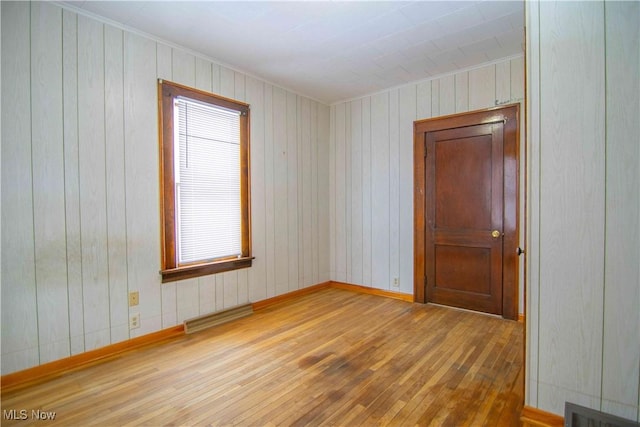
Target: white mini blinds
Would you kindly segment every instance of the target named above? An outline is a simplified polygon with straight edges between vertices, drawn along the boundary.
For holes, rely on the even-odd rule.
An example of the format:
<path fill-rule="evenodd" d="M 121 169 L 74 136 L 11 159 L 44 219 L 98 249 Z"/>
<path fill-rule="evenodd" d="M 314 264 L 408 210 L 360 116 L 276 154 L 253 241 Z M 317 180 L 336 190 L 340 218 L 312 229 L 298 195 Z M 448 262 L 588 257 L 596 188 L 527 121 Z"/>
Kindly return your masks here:
<path fill-rule="evenodd" d="M 240 112 L 177 96 L 174 100 L 174 171 L 176 226 L 176 249 L 179 265 L 210 260 L 242 256 L 241 179 Z"/>

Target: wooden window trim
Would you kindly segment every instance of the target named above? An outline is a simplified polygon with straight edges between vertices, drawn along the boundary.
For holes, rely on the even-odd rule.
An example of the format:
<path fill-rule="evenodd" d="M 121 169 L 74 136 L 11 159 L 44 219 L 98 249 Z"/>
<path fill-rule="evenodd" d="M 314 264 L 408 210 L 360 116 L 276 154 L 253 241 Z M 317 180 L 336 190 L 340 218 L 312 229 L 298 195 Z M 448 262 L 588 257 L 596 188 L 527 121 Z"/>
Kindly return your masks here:
<path fill-rule="evenodd" d="M 250 267 L 252 263 L 251 246 L 250 201 L 250 166 L 249 149 L 250 109 L 248 104 L 164 80 L 158 79 L 158 91 L 160 167 L 161 259 L 161 273 L 163 283 Z M 242 253 L 240 257 L 207 261 L 185 265 L 178 265 L 176 251 L 175 195 L 174 174 L 174 149 L 173 140 L 174 130 L 173 117 L 174 99 L 179 96 L 235 110 L 240 112 L 240 137 L 241 213 Z"/>

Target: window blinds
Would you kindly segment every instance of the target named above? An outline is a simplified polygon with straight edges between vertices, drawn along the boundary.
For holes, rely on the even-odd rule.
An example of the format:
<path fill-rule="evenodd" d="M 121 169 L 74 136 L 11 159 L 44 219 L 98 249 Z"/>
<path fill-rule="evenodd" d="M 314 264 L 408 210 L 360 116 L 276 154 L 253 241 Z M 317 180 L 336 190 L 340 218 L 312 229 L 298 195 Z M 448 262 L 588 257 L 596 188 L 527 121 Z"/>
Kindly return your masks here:
<path fill-rule="evenodd" d="M 174 124 L 176 124 L 174 140 L 176 212 L 177 243 L 178 263 L 183 264 L 199 261 L 237 256 L 241 256 L 240 120 L 239 113 L 219 107 L 183 98 L 177 98 L 174 107 Z"/>

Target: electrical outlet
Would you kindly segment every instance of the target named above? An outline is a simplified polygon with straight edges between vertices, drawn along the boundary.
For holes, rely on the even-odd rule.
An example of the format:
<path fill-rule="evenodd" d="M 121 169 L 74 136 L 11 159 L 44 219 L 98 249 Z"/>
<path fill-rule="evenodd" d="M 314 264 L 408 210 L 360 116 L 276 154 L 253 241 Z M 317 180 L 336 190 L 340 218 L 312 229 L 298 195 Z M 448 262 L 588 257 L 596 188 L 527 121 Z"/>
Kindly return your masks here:
<path fill-rule="evenodd" d="M 398 279 L 397 277 L 393 279 L 393 287 L 399 287 L 399 277 Z"/>
<path fill-rule="evenodd" d="M 135 329 L 140 327 L 140 313 L 130 314 L 130 329 Z"/>
<path fill-rule="evenodd" d="M 139 304 L 139 292 L 137 291 L 132 291 L 130 292 L 129 293 L 129 307 L 136 306 Z"/>

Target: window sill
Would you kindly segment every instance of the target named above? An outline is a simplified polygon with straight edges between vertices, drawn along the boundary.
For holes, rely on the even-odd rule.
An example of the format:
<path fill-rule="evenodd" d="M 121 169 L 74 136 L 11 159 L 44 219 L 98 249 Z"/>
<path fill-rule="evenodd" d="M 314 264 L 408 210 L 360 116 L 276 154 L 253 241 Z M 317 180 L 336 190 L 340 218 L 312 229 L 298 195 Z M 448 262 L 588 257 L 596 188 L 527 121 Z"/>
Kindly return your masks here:
<path fill-rule="evenodd" d="M 251 267 L 254 257 L 244 257 L 235 259 L 219 261 L 164 270 L 159 271 L 162 276 L 162 283 L 170 282 L 207 275 Z"/>

